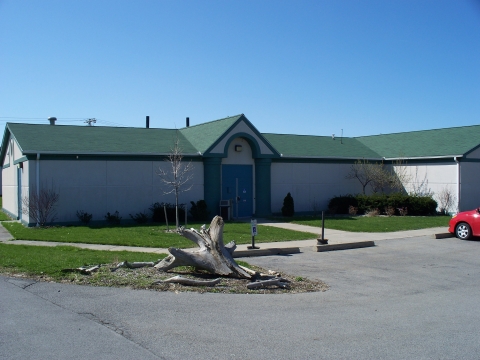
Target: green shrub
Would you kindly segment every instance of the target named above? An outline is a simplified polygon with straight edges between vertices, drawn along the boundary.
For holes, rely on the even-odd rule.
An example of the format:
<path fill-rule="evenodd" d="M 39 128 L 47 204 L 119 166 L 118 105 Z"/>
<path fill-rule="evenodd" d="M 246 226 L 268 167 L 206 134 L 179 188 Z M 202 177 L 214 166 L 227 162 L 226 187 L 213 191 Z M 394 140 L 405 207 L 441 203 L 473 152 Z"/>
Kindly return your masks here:
<path fill-rule="evenodd" d="M 152 213 L 152 222 L 165 222 L 164 205 L 166 209 L 168 221 L 173 223 L 176 222 L 175 208 L 175 204 L 165 203 L 161 203 L 155 202 L 157 203 L 153 203 L 149 209 Z M 185 219 L 185 204 L 179 204 L 178 208 L 178 212 L 179 220 Z"/>
<path fill-rule="evenodd" d="M 142 224 L 147 223 L 149 219 L 148 215 L 144 212 L 139 212 L 134 215 L 130 214 L 128 215 L 138 224 Z"/>
<path fill-rule="evenodd" d="M 117 210 L 115 213 L 111 214 L 108 211 L 107 214 L 105 217 L 106 221 L 109 225 L 119 225 L 121 221 L 122 217 L 119 216 L 119 212 Z"/>
<path fill-rule="evenodd" d="M 410 198 L 411 202 L 409 207 L 408 205 L 408 211 L 409 215 L 436 215 L 436 209 L 438 205 L 436 201 L 430 197 L 422 196 L 411 196 Z"/>
<path fill-rule="evenodd" d="M 384 209 L 388 204 L 388 196 L 384 194 L 376 194 L 368 195 L 360 194 L 356 196 L 358 204 L 358 212 L 361 214 L 365 214 L 370 211 L 374 209 Z"/>
<path fill-rule="evenodd" d="M 204 221 L 208 220 L 209 216 L 209 212 L 205 200 L 200 200 L 195 203 L 195 202 L 191 201 L 191 207 L 189 211 L 194 221 Z"/>
<path fill-rule="evenodd" d="M 365 214 L 374 209 L 379 209 L 383 210 L 387 209 L 395 209 L 395 215 L 400 215 L 399 209 L 407 209 L 409 215 L 414 216 L 436 215 L 437 202 L 433 198 L 426 196 L 417 196 L 398 193 L 393 194 L 376 194 L 368 195 L 360 194 L 355 196 L 351 195 L 339 196 L 332 198 L 329 202 L 329 209 L 335 209 L 337 214 L 349 214 L 348 210 L 349 206 L 354 206 L 358 207 L 358 214 Z M 391 211 L 386 215 L 393 215 Z"/>
<path fill-rule="evenodd" d="M 349 214 L 349 207 L 351 206 L 355 207 L 359 207 L 357 199 L 352 195 L 348 194 L 343 196 L 338 196 L 331 198 L 328 205 L 328 209 L 331 214 Z"/>
<path fill-rule="evenodd" d="M 76 215 L 80 221 L 83 225 L 88 225 L 90 221 L 91 220 L 93 215 L 83 211 L 84 210 L 80 210 L 76 212 Z"/>
<path fill-rule="evenodd" d="M 286 197 L 284 199 L 283 205 L 281 211 L 282 211 L 282 215 L 285 216 L 292 217 L 294 214 L 294 202 L 293 198 L 289 192 Z"/>

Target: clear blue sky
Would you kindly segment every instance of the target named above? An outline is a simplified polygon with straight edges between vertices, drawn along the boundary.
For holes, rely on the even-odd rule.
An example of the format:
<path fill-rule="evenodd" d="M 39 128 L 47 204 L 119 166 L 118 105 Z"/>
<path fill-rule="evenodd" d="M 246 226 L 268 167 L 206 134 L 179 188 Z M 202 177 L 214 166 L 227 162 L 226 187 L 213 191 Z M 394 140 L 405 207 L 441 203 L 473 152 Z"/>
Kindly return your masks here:
<path fill-rule="evenodd" d="M 144 127 L 146 114 L 150 116 L 151 127 L 171 128 L 184 126 L 187 115 L 192 125 L 242 113 L 262 132 L 326 135 L 356 136 L 480 124 L 480 0 L 327 0 L 305 1 L 236 0 L 204 1 L 0 0 L 0 128 L 8 121 L 46 123 L 49 116 L 56 116 L 59 124 L 83 125 L 82 119 L 98 118 L 98 125 L 110 125 Z"/>

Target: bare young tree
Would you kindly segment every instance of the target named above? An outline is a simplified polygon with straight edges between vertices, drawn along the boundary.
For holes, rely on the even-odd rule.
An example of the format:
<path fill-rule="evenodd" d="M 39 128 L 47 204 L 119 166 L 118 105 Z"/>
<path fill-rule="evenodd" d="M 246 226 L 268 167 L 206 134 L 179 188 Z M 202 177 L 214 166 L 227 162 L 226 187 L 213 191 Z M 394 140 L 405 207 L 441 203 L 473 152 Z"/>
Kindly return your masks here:
<path fill-rule="evenodd" d="M 361 160 L 357 160 L 351 167 L 349 172 L 346 176 L 346 179 L 357 179 L 361 183 L 362 187 L 362 193 L 365 194 L 366 188 L 369 184 L 374 192 L 382 191 L 384 187 L 388 184 L 390 176 L 385 170 L 383 163 L 371 163 L 367 160 L 363 159 Z"/>
<path fill-rule="evenodd" d="M 164 194 L 169 194 L 174 193 L 175 197 L 176 224 L 176 228 L 179 229 L 178 204 L 178 199 L 181 192 L 190 191 L 193 185 L 191 183 L 188 187 L 187 184 L 193 177 L 193 166 L 191 162 L 185 163 L 183 161 L 183 155 L 182 150 L 179 144 L 178 129 L 177 131 L 176 138 L 169 154 L 165 161 L 169 163 L 169 172 L 160 167 L 158 173 L 162 181 L 168 189 L 163 191 Z"/>
<path fill-rule="evenodd" d="M 446 215 L 448 215 L 449 211 L 454 207 L 456 200 L 456 196 L 451 190 L 449 187 L 445 186 L 440 191 L 437 196 L 439 209 L 441 214 Z"/>
<path fill-rule="evenodd" d="M 400 192 L 405 191 L 405 187 L 411 180 L 411 176 L 407 166 L 407 162 L 401 158 L 396 160 L 392 164 L 392 168 L 390 186 L 394 191 Z"/>
<path fill-rule="evenodd" d="M 369 185 L 374 193 L 383 192 L 388 189 L 396 191 L 403 191 L 405 184 L 410 182 L 411 177 L 406 166 L 406 162 L 402 159 L 395 160 L 392 164 L 392 166 L 389 170 L 382 162 L 371 163 L 367 160 L 363 159 L 361 160 L 357 160 L 351 167 L 349 172 L 346 177 L 348 179 L 356 179 L 362 184 L 362 193 L 365 194 L 367 186 Z"/>
<path fill-rule="evenodd" d="M 421 179 L 419 178 L 418 171 L 418 166 L 416 166 L 415 173 L 412 185 L 413 187 L 412 192 L 411 190 L 411 195 L 420 196 L 431 197 L 435 194 L 434 193 L 429 186 L 429 182 L 427 177 L 427 173 L 425 173 L 423 178 Z"/>
<path fill-rule="evenodd" d="M 53 222 L 56 218 L 57 214 L 55 209 L 59 199 L 59 194 L 55 190 L 53 185 L 49 188 L 43 187 L 37 192 L 37 188 L 32 188 L 29 195 L 22 198 L 22 213 L 35 221 L 38 226 L 44 226 L 49 223 Z"/>

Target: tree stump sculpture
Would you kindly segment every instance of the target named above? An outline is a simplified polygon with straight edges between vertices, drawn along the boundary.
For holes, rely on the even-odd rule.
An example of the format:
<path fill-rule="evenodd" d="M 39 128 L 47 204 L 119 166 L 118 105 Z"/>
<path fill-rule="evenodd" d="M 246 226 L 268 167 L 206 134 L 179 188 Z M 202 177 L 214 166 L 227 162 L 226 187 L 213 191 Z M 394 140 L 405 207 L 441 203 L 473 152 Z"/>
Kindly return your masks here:
<path fill-rule="evenodd" d="M 193 229 L 180 229 L 179 234 L 192 241 L 197 244 L 199 248 L 185 249 L 169 248 L 170 255 L 154 266 L 159 270 L 165 271 L 180 266 L 192 266 L 209 271 L 214 274 L 238 278 L 251 279 L 252 275 L 241 268 L 234 260 L 232 256 L 237 244 L 233 241 L 224 246 L 223 237 L 223 232 L 224 222 L 221 216 L 215 216 L 207 230 L 203 225 L 200 231 Z"/>

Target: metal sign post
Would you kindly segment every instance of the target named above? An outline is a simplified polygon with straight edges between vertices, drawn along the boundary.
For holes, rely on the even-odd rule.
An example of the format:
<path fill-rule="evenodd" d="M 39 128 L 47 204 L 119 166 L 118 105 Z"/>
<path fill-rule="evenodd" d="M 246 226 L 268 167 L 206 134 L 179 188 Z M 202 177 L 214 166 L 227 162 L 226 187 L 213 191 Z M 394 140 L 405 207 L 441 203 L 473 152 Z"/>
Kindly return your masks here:
<path fill-rule="evenodd" d="M 249 249 L 259 249 L 259 247 L 256 247 L 255 244 L 255 237 L 257 234 L 257 222 L 255 219 L 251 219 L 251 231 L 252 241 L 252 245 L 247 247 Z"/>

